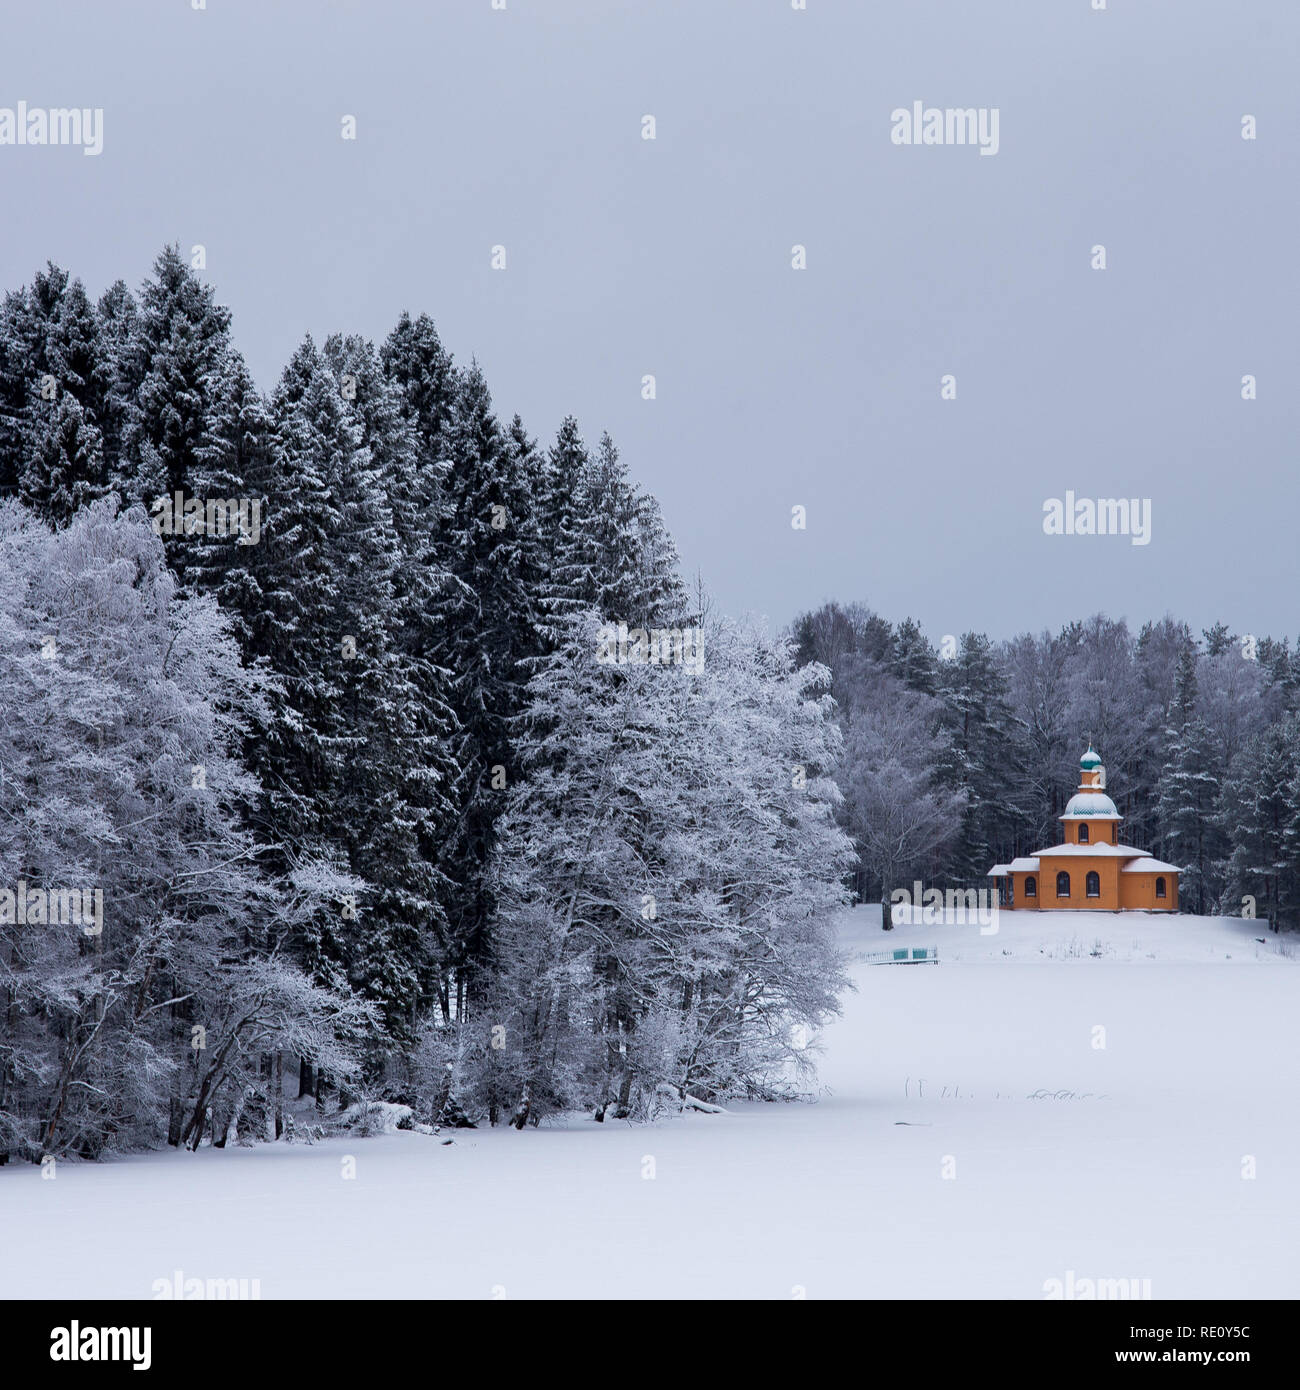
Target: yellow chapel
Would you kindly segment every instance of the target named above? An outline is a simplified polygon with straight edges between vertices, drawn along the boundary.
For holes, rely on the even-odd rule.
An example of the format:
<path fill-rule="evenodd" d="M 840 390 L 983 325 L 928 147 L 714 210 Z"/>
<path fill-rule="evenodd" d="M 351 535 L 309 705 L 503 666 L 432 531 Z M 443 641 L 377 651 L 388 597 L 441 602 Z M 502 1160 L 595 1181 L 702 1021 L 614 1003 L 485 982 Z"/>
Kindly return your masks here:
<path fill-rule="evenodd" d="M 1091 745 L 1080 760 L 1080 784 L 1059 818 L 1064 827 L 1064 842 L 992 868 L 987 875 L 999 881 L 999 906 L 1004 909 L 1120 911 L 1124 910 L 1177 911 L 1179 868 L 1153 858 L 1150 853 L 1119 842 L 1118 827 L 1122 818 L 1107 791 L 1105 769 Z"/>

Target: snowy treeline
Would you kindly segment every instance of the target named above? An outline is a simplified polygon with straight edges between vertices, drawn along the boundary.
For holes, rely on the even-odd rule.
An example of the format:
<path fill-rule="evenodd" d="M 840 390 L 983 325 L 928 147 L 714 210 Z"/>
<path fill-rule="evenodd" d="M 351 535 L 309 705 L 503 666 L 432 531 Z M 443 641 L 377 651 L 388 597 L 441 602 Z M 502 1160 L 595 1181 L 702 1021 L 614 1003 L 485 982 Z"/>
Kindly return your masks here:
<path fill-rule="evenodd" d="M 1184 911 L 1241 914 L 1247 896 L 1274 926 L 1300 926 L 1300 644 L 1214 627 L 1197 638 L 1186 624 L 1167 616 L 1132 634 L 1124 622 L 1098 615 L 1060 630 L 998 643 L 979 633 L 965 633 L 951 653 L 942 653 L 911 619 L 893 626 L 864 606 L 829 604 L 798 619 L 793 627 L 798 659 L 830 666 L 846 747 L 837 776 L 845 792 L 840 817 L 860 852 L 859 892 L 869 899 L 916 876 L 941 882 L 979 880 L 992 865 L 1061 841 L 1058 817 L 1077 785 L 1079 756 L 1090 739 L 1107 765 L 1108 789 L 1123 816 L 1122 839 L 1183 868 L 1179 903 Z"/>
<path fill-rule="evenodd" d="M 366 1097 L 409 1103 L 428 1122 L 537 1122 L 560 1108 L 643 1117 L 663 1106 L 796 1091 L 811 1030 L 831 1012 L 842 981 L 828 926 L 854 856 L 835 819 L 840 738 L 824 667 L 797 668 L 786 645 L 714 616 L 683 584 L 655 501 L 632 485 L 609 437 L 589 450 L 571 417 L 544 451 L 515 419 L 500 422 L 479 368 L 454 364 L 428 318 L 404 316 L 381 346 L 343 335 L 300 345 L 269 398 L 257 390 L 231 340 L 229 314 L 174 250 L 164 251 L 138 296 L 118 282 L 97 302 L 54 265 L 0 307 L 0 799 L 0 1154 L 99 1153 L 111 1147 L 278 1137 L 294 1097 L 326 1114 Z M 598 662 L 597 630 L 606 623 L 703 631 L 704 669 Z M 102 889 L 102 929 L 53 918 L 57 894 Z"/>

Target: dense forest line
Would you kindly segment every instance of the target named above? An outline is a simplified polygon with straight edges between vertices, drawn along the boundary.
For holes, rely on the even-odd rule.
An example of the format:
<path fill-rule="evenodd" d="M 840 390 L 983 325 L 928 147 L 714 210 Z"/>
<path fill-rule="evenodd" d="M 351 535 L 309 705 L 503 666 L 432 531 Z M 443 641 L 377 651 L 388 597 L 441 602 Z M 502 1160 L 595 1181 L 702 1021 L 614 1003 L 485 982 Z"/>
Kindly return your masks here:
<path fill-rule="evenodd" d="M 175 248 L 163 251 L 138 295 L 119 282 L 93 303 L 80 282 L 52 264 L 0 306 L 0 902 L 0 1158 L 280 1138 L 308 1111 L 328 1118 L 380 1099 L 406 1106 L 421 1124 L 530 1123 L 570 1107 L 627 1118 L 728 1097 L 796 1095 L 808 1066 L 807 1034 L 832 1012 L 842 980 L 831 927 L 854 857 L 835 816 L 840 737 L 823 667 L 794 664 L 788 644 L 713 614 L 702 591 L 685 587 L 656 502 L 634 485 L 608 436 L 590 449 L 569 417 L 548 449 L 495 413 L 482 371 L 453 361 L 428 317 L 404 315 L 381 345 L 345 334 L 300 344 L 271 394 L 259 392 L 232 340 L 230 314 Z M 690 628 L 703 664 L 599 659 L 605 623 L 661 634 L 664 654 Z M 68 914 L 79 891 L 99 904 L 93 918 Z"/>
<path fill-rule="evenodd" d="M 1078 784 L 1078 757 L 1090 741 L 1107 764 L 1107 788 L 1123 817 L 1121 839 L 1181 867 L 1180 907 L 1184 912 L 1256 915 L 1277 930 L 1300 926 L 1300 651 L 1283 638 L 1232 633 L 1220 623 L 1196 636 L 1187 624 L 1169 616 L 1145 623 L 1135 637 L 1125 622 L 1099 615 L 1047 632 L 996 642 L 978 632 L 932 644 L 912 619 L 893 625 L 863 605 L 829 603 L 794 622 L 797 659 L 829 666 L 846 750 L 837 775 L 844 796 L 839 816 L 859 852 L 858 893 L 871 900 L 912 881 L 977 884 L 993 865 L 1062 841 L 1058 818 Z"/>

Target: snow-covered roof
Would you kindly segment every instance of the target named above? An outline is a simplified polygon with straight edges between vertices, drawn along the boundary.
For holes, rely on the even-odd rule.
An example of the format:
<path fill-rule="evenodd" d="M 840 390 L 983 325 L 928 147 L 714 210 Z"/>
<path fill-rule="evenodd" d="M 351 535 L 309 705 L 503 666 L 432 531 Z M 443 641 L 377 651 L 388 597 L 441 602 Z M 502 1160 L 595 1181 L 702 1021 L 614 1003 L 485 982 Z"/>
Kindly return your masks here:
<path fill-rule="evenodd" d="M 1178 867 L 1155 859 L 1148 855 L 1140 860 L 1124 865 L 1121 871 L 1132 873 L 1161 873 L 1176 874 L 1182 872 Z"/>
<path fill-rule="evenodd" d="M 1085 817 L 1096 819 L 1121 819 L 1113 801 L 1106 793 L 1098 791 L 1077 792 L 1070 800 L 1063 815 L 1058 819 L 1077 819 Z"/>
<path fill-rule="evenodd" d="M 1092 844 L 1070 844 L 1066 843 L 1041 849 L 1036 856 L 1024 856 L 1016 858 L 1007 865 L 996 865 L 986 876 L 1004 876 L 1008 873 L 1037 872 L 1040 868 L 1040 859 L 1062 857 L 1107 857 L 1141 861 L 1143 868 L 1161 863 L 1152 859 L 1149 852 L 1130 845 Z M 1179 872 L 1168 865 L 1161 865 L 1153 872 Z M 1126 872 L 1132 866 L 1124 866 Z"/>
<path fill-rule="evenodd" d="M 1149 852 L 1132 846 L 1099 843 L 1095 844 L 1062 844 L 1038 850 L 1038 857 L 1084 857 L 1149 858 Z"/>

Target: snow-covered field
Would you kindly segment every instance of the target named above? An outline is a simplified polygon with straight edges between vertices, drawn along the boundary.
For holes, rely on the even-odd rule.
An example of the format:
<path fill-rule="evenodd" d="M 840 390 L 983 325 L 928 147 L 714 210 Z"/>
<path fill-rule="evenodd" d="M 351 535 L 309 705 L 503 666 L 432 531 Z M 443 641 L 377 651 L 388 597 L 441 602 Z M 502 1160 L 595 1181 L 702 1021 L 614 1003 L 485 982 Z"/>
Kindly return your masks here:
<path fill-rule="evenodd" d="M 845 920 L 844 942 L 857 953 L 908 944 L 940 946 L 940 965 L 856 966 L 843 1018 L 826 1031 L 816 1104 L 734 1107 L 729 1115 L 691 1115 L 649 1128 L 581 1121 L 537 1131 L 460 1131 L 451 1145 L 413 1132 L 351 1141 L 153 1155 L 99 1165 L 61 1164 L 52 1182 L 28 1165 L 0 1169 L 0 1297 L 148 1296 L 159 1278 L 259 1279 L 262 1297 L 922 1297 L 1042 1298 L 1048 1279 L 1149 1279 L 1152 1297 L 1300 1297 L 1300 1063 L 1297 965 L 1253 922 L 1128 914 L 1003 914 L 996 936 L 968 927 L 909 927 L 882 935 L 877 911 L 858 909 Z"/>

